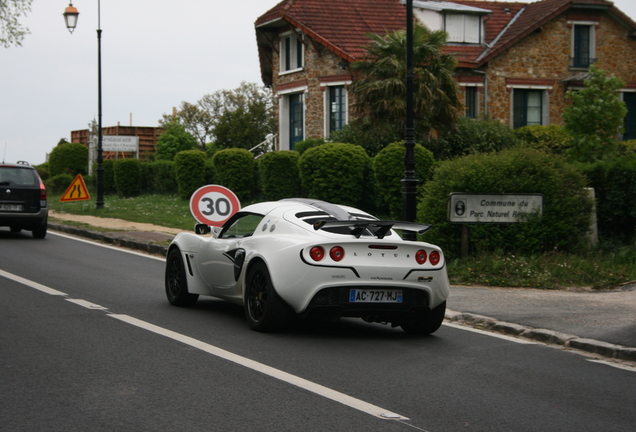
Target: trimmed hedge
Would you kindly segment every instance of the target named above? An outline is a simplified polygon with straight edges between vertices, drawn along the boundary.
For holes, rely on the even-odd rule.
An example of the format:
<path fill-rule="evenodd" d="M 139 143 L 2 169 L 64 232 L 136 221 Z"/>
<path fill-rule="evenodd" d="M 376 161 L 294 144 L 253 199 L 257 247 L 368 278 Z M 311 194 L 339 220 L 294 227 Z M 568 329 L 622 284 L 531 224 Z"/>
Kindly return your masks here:
<path fill-rule="evenodd" d="M 141 162 L 137 159 L 132 158 L 130 159 L 119 159 L 115 161 L 113 165 L 114 177 L 118 195 L 125 197 L 134 197 L 139 195 L 141 191 Z"/>
<path fill-rule="evenodd" d="M 401 180 L 405 177 L 405 154 L 406 152 L 403 141 L 393 143 L 386 147 L 377 154 L 373 160 L 373 169 L 375 178 L 381 195 L 389 210 L 391 217 L 399 220 L 402 216 L 403 200 Z M 435 160 L 432 153 L 417 143 L 414 148 L 415 162 L 415 177 L 419 180 L 418 185 L 418 191 L 420 191 L 423 185 L 432 177 Z"/>
<path fill-rule="evenodd" d="M 572 144 L 572 137 L 560 127 L 556 125 L 543 126 L 539 125 L 525 126 L 514 130 L 514 134 L 523 146 L 537 149 L 545 152 L 557 154 L 565 154 Z"/>
<path fill-rule="evenodd" d="M 589 180 L 589 185 L 594 188 L 597 208 L 597 223 L 600 236 L 624 243 L 629 244 L 636 239 L 636 157 L 624 157 L 619 159 L 600 162 L 579 167 Z"/>
<path fill-rule="evenodd" d="M 226 187 L 236 194 L 239 200 L 249 200 L 254 191 L 256 183 L 256 164 L 252 153 L 245 149 L 230 148 L 221 150 L 215 153 L 212 159 L 216 177 L 216 183 Z"/>
<path fill-rule="evenodd" d="M 149 177 L 148 182 L 149 190 L 154 193 L 163 194 L 169 194 L 176 193 L 178 189 L 175 170 L 175 163 L 172 161 L 164 160 L 160 160 L 147 164 Z"/>
<path fill-rule="evenodd" d="M 299 168 L 302 186 L 310 198 L 314 198 L 336 203 L 362 207 L 365 200 L 364 192 L 369 186 L 366 181 L 369 177 L 370 168 L 370 159 L 363 148 L 357 145 L 340 143 L 330 143 L 307 149 L 299 159 Z"/>
<path fill-rule="evenodd" d="M 64 193 L 75 177 L 70 174 L 59 174 L 46 180 L 44 180 L 45 186 L 49 193 L 58 194 Z"/>
<path fill-rule="evenodd" d="M 573 251 L 585 244 L 590 225 L 592 204 L 585 189 L 585 177 L 571 165 L 567 164 L 564 159 L 532 149 L 515 148 L 496 153 L 470 156 L 442 163 L 436 172 L 433 179 L 424 186 L 424 195 L 418 205 L 418 221 L 433 224 L 433 229 L 424 236 L 426 240 L 441 246 L 448 256 L 458 257 L 461 249 L 461 225 L 448 223 L 447 208 L 450 193 L 457 192 L 491 194 L 541 193 L 544 197 L 544 210 L 542 218 L 516 224 L 476 224 L 470 226 L 470 246 L 473 251 L 499 251 L 531 254 L 557 250 Z"/>
<path fill-rule="evenodd" d="M 191 195 L 199 188 L 205 185 L 205 166 L 206 156 L 205 152 L 198 150 L 188 150 L 177 153 L 174 159 L 174 169 L 178 190 L 179 197 L 185 200 L 190 199 Z"/>
<path fill-rule="evenodd" d="M 49 169 L 51 178 L 60 174 L 68 174 L 75 176 L 78 174 L 86 175 L 88 171 L 88 161 L 89 151 L 87 147 L 79 143 L 65 143 L 57 146 L 53 149 L 49 157 Z"/>
<path fill-rule="evenodd" d="M 298 166 L 300 155 L 297 151 L 275 151 L 264 154 L 258 161 L 259 169 L 259 175 L 262 191 L 266 198 L 270 200 L 279 200 L 285 198 L 299 197 L 301 193 L 300 182 L 300 178 Z"/>

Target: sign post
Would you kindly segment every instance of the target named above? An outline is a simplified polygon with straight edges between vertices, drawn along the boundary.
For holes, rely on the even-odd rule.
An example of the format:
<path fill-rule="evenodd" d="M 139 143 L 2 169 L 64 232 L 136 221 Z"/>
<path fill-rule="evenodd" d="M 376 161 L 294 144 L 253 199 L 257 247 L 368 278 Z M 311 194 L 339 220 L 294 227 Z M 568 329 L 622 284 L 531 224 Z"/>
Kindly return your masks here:
<path fill-rule="evenodd" d="M 543 194 L 485 194 L 451 193 L 448 205 L 448 220 L 452 223 L 462 224 L 462 243 L 461 252 L 463 257 L 468 256 L 469 224 L 498 223 L 506 224 L 527 222 L 530 217 L 536 216 L 540 217 L 543 213 Z"/>

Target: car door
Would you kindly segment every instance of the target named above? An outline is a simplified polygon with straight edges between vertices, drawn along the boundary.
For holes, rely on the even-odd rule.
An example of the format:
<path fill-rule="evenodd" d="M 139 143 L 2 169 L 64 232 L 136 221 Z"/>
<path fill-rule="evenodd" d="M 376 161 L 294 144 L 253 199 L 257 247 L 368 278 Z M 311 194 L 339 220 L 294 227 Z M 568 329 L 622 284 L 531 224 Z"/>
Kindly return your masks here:
<path fill-rule="evenodd" d="M 225 224 L 218 237 L 202 243 L 198 261 L 200 272 L 206 283 L 217 293 L 222 293 L 235 287 L 243 266 L 246 250 L 242 247 L 246 238 L 251 237 L 264 215 L 240 212 L 235 215 Z"/>

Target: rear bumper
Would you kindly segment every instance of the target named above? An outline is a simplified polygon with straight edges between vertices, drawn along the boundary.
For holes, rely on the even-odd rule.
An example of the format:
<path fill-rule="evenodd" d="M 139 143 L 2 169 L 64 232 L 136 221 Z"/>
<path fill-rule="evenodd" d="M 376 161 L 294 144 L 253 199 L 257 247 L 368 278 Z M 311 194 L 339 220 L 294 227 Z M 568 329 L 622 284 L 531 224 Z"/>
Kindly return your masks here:
<path fill-rule="evenodd" d="M 18 227 L 24 229 L 32 229 L 40 227 L 47 223 L 48 207 L 42 208 L 36 213 L 10 212 L 0 212 L 0 226 L 5 226 Z"/>

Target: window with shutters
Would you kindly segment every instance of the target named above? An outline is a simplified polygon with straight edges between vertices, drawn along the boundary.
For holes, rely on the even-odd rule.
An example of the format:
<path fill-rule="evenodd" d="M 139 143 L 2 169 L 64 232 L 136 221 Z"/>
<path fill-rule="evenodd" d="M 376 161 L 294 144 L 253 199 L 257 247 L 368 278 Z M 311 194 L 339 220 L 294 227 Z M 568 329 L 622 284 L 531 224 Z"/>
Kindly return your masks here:
<path fill-rule="evenodd" d="M 445 14 L 445 30 L 448 35 L 448 42 L 459 43 L 466 43 L 477 44 L 481 43 L 481 19 L 479 15 L 456 14 Z"/>

